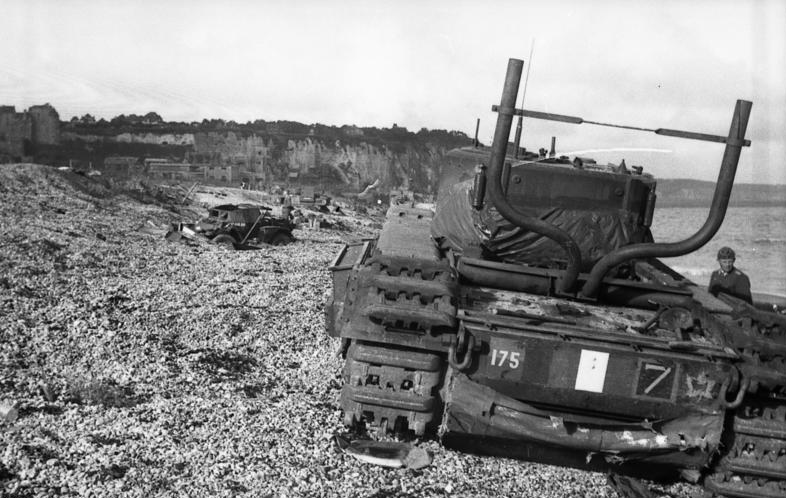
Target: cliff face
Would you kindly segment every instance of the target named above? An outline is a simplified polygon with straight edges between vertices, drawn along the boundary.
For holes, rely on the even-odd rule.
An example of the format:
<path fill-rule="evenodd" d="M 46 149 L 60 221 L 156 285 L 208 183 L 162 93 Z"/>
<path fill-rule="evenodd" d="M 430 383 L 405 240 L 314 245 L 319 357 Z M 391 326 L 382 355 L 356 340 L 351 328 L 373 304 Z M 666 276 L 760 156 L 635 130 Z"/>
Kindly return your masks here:
<path fill-rule="evenodd" d="M 431 192 L 436 184 L 438 165 L 448 149 L 429 143 L 419 146 L 409 145 L 400 151 L 393 151 L 385 146 L 379 147 L 366 143 L 354 144 L 342 144 L 339 140 L 332 144 L 325 144 L 316 140 L 288 140 L 284 163 L 289 170 L 307 178 L 322 177 L 334 178 L 356 190 L 378 180 L 382 187 L 412 189 L 425 192 Z"/>
<path fill-rule="evenodd" d="M 392 130 L 362 129 L 355 127 L 322 127 L 292 131 L 293 123 L 281 125 L 268 125 L 256 131 L 243 129 L 186 132 L 124 131 L 114 134 L 99 130 L 71 129 L 62 134 L 64 149 L 72 158 L 76 154 L 80 160 L 101 165 L 109 156 L 164 157 L 171 161 L 230 166 L 238 168 L 240 175 L 261 183 L 287 181 L 304 185 L 318 185 L 348 191 L 358 191 L 375 182 L 384 190 L 404 188 L 426 193 L 433 192 L 437 183 L 439 165 L 445 153 L 455 147 L 466 145 L 471 141 L 463 133 L 423 130 L 416 134 L 395 126 Z"/>
<path fill-rule="evenodd" d="M 123 133 L 116 136 L 115 141 L 122 143 L 140 143 L 164 145 L 170 144 L 183 145 L 194 145 L 194 135 L 190 133 L 180 134 L 159 134 L 149 133 L 143 134 Z"/>
<path fill-rule="evenodd" d="M 63 132 L 60 138 L 64 141 L 81 141 L 91 143 L 101 142 L 132 143 L 154 145 L 183 145 L 194 146 L 194 134 L 189 133 L 179 134 L 163 133 L 165 134 L 145 133 L 122 133 L 109 137 L 100 135 L 69 132 Z"/>

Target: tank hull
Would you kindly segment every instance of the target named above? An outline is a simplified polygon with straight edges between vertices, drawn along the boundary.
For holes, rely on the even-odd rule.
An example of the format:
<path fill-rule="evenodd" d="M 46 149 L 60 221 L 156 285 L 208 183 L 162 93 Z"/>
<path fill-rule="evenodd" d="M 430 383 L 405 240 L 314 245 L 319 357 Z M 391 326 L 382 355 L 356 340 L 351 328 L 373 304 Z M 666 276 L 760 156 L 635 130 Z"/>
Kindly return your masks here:
<path fill-rule="evenodd" d="M 640 306 L 642 287 L 607 278 L 608 289 L 625 289 L 635 297 L 619 305 L 554 295 L 552 286 L 544 285 L 544 292 L 508 288 L 496 277 L 499 265 L 487 269 L 473 260 L 440 251 L 430 236 L 431 212 L 396 205 L 390 209 L 379 238 L 344 247 L 332 265 L 335 292 L 328 308 L 328 332 L 343 339 L 346 361 L 341 402 L 346 425 L 440 437 L 445 445 L 461 450 L 668 481 L 679 478 L 702 482 L 711 491 L 732 496 L 777 496 L 786 482 L 786 429 L 786 417 L 783 324 L 777 317 L 753 309 L 747 318 L 737 318 L 733 307 L 688 284 L 674 285 L 677 275 L 661 264 L 648 265 L 648 295 L 665 298 L 656 307 Z M 475 269 L 462 274 L 464 266 Z"/>
<path fill-rule="evenodd" d="M 745 137 L 752 102 L 737 100 L 727 136 L 658 128 L 633 127 L 514 108 L 524 61 L 510 59 L 506 74 L 492 146 L 486 152 L 474 149 L 447 154 L 456 164 L 444 170 L 436 213 L 392 206 L 379 238 L 346 248 L 333 264 L 335 292 L 328 311 L 328 332 L 343 339 L 346 361 L 342 405 L 347 425 L 439 435 L 444 443 L 466 450 L 587 469 L 667 480 L 676 476 L 703 486 L 711 494 L 752 498 L 786 497 L 786 317 L 761 310 L 733 298 L 715 298 L 657 259 L 690 253 L 709 241 L 722 224 L 742 148 L 751 145 Z M 638 166 L 598 165 L 590 159 L 540 156 L 513 163 L 507 150 L 513 115 L 568 123 L 613 126 L 668 136 L 726 144 L 707 221 L 695 234 L 679 242 L 655 243 L 649 230 L 656 198 L 655 181 Z M 458 185 L 469 165 L 475 169 L 474 180 Z"/>

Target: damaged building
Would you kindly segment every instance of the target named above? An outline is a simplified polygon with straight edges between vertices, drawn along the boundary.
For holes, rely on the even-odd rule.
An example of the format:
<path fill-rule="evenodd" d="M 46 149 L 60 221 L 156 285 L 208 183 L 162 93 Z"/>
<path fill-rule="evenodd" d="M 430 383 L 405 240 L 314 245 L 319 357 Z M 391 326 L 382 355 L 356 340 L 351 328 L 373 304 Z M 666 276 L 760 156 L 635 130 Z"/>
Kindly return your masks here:
<path fill-rule="evenodd" d="M 17 112 L 14 106 L 0 106 L 0 162 L 14 162 L 31 161 L 38 145 L 58 145 L 60 141 L 60 122 L 58 113 L 51 105 L 47 104 L 32 106 L 27 111 Z"/>

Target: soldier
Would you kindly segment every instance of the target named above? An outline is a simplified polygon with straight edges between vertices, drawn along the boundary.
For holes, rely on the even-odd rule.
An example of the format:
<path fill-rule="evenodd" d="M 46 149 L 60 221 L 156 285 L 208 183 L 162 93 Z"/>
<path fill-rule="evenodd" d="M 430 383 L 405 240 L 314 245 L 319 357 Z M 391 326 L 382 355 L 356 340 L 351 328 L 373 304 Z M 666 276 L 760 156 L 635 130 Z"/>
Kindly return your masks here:
<path fill-rule="evenodd" d="M 731 295 L 752 304 L 752 299 L 749 278 L 743 273 L 734 267 L 735 257 L 734 251 L 728 247 L 723 247 L 718 251 L 717 258 L 720 268 L 712 273 L 709 285 L 709 292 L 717 296 L 720 292 Z"/>

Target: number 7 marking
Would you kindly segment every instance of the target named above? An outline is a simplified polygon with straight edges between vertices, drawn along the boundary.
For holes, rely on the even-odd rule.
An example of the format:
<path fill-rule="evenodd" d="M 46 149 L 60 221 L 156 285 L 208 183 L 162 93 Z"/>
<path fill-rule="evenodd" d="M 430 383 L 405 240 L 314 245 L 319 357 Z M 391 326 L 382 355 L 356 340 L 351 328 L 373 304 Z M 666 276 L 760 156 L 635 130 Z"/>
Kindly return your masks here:
<path fill-rule="evenodd" d="M 671 367 L 666 367 L 659 365 L 645 364 L 645 370 L 655 370 L 663 372 L 644 390 L 644 394 L 648 394 L 662 381 L 670 374 L 672 370 Z"/>

